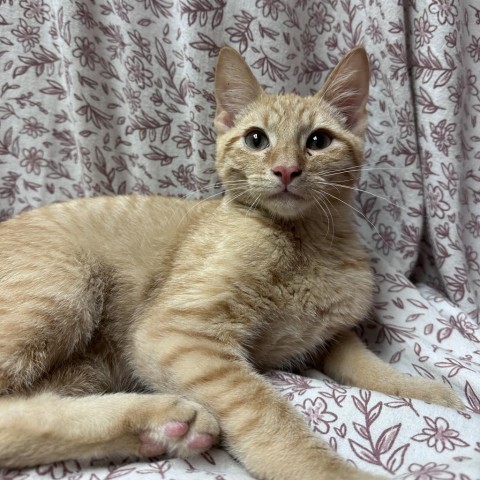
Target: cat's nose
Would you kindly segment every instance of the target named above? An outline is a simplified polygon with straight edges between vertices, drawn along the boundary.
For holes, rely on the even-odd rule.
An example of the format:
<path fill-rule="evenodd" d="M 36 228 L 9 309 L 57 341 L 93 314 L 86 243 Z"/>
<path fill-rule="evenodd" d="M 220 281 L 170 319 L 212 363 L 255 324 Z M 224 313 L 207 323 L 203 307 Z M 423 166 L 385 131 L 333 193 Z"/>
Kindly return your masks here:
<path fill-rule="evenodd" d="M 285 166 L 279 165 L 281 166 L 275 166 L 272 170 L 273 174 L 280 178 L 281 178 L 282 182 L 285 186 L 289 185 L 293 180 L 295 178 L 301 175 L 302 171 L 298 166 Z"/>

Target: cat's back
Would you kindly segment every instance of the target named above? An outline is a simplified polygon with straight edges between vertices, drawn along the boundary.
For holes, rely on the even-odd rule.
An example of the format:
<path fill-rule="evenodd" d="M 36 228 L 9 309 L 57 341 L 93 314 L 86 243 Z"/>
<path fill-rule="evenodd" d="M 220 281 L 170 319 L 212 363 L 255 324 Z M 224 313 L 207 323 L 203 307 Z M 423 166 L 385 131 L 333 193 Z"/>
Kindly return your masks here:
<path fill-rule="evenodd" d="M 133 266 L 151 265 L 154 259 L 165 255 L 168 249 L 177 244 L 195 224 L 198 218 L 217 207 L 216 202 L 192 202 L 181 199 L 155 196 L 133 196 L 100 197 L 73 200 L 49 205 L 23 213 L 0 224 L 0 276 L 19 263 L 24 263 L 37 257 L 43 257 L 53 262 L 63 254 L 68 256 L 83 255 L 95 257 L 100 261 L 119 268 L 127 269 Z"/>

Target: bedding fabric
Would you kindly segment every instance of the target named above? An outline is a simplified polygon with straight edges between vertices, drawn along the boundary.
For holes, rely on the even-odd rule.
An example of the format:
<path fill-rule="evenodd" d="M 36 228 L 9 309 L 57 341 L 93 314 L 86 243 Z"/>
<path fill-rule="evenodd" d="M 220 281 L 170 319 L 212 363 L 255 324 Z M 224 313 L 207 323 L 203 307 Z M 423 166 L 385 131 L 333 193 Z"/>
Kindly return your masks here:
<path fill-rule="evenodd" d="M 0 220 L 49 202 L 94 195 L 136 193 L 205 198 L 221 192 L 214 166 L 213 95 L 214 66 L 220 46 L 228 43 L 242 53 L 268 92 L 295 91 L 305 95 L 317 90 L 341 55 L 360 42 L 367 47 L 372 71 L 365 167 L 357 194 L 357 224 L 370 251 L 377 282 L 375 318 L 361 327 L 360 334 L 372 350 L 403 372 L 449 383 L 466 403 L 463 412 L 339 385 L 315 371 L 300 376 L 273 371 L 268 379 L 304 416 L 311 428 L 343 456 L 361 468 L 399 479 L 444 480 L 480 480 L 480 330 L 479 325 L 480 257 L 480 4 L 475 0 L 382 1 L 378 0 L 179 0 L 0 0 Z M 165 459 L 81 462 L 74 460 L 23 470 L 0 470 L 1 479 L 69 479 L 73 480 L 179 478 L 230 480 L 252 478 L 224 451 L 218 449 L 188 461 Z"/>

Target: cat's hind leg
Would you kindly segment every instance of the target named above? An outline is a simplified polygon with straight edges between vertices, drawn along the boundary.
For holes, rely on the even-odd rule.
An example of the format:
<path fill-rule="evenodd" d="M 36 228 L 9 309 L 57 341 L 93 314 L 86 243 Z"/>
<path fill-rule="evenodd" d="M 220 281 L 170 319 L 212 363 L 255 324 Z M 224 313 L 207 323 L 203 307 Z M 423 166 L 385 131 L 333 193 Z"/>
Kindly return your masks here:
<path fill-rule="evenodd" d="M 453 408 L 463 409 L 462 403 L 455 393 L 447 386 L 438 381 L 415 377 L 411 377 L 398 371 L 371 352 L 353 332 L 346 332 L 333 344 L 323 360 L 323 371 L 332 378 L 339 382 L 388 394 L 408 398 L 413 398 Z"/>
<path fill-rule="evenodd" d="M 216 418 L 200 405 L 175 395 L 123 393 L 77 397 L 63 397 L 53 393 L 43 393 L 29 397 L 21 397 L 10 395 L 0 397 L 0 467 L 25 467 L 67 459 L 98 458 L 109 456 L 155 456 L 163 454 L 184 458 L 201 452 L 211 447 L 218 440 L 219 430 Z"/>
<path fill-rule="evenodd" d="M 16 249 L 15 253 L 7 254 L 5 250 L 0 253 L 0 355 L 0 393 L 17 392 L 28 389 L 52 368 L 86 348 L 100 321 L 103 305 L 104 294 L 109 282 L 109 274 L 101 264 L 83 254 L 51 247 L 48 243 L 35 249 L 26 249 L 19 237 L 17 244 L 12 240 L 9 251 Z M 8 241 L 2 238 L 2 250 Z"/>

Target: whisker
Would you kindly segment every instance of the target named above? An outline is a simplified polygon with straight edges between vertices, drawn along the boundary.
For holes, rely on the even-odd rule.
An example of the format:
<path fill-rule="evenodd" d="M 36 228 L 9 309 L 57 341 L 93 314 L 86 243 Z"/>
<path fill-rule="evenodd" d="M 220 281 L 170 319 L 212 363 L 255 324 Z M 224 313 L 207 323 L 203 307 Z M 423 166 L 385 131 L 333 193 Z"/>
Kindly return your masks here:
<path fill-rule="evenodd" d="M 261 192 L 255 199 L 253 203 L 250 206 L 245 214 L 245 222 L 247 217 L 249 215 L 251 211 L 255 209 L 255 205 L 260 199 L 262 195 Z"/>
<path fill-rule="evenodd" d="M 322 193 L 331 197 L 338 201 L 339 201 L 350 208 L 355 211 L 363 217 L 378 234 L 383 240 L 383 237 L 378 230 L 374 224 L 367 218 L 365 214 L 351 205 L 335 196 L 331 194 L 326 192 L 322 192 Z"/>
<path fill-rule="evenodd" d="M 330 170 L 325 173 L 322 173 L 323 176 L 330 176 L 338 174 L 346 173 L 350 173 L 358 171 L 367 172 L 365 171 L 383 170 L 381 171 L 390 170 L 399 170 L 405 168 L 403 167 L 377 167 L 353 166 L 355 167 L 351 167 L 337 170 Z"/>
<path fill-rule="evenodd" d="M 380 199 L 384 200 L 388 203 L 408 213 L 410 213 L 408 209 L 399 205 L 398 205 L 386 197 L 379 195 L 363 189 L 361 189 L 357 187 L 352 187 L 344 185 L 342 185 L 332 182 L 321 182 L 323 185 L 332 186 L 343 188 L 368 194 Z"/>
<path fill-rule="evenodd" d="M 324 234 L 324 239 L 327 238 L 330 231 L 330 220 L 331 214 L 325 206 L 325 209 L 321 202 L 316 196 L 317 195 L 313 195 L 313 197 L 315 204 L 319 206 L 319 207 L 322 211 L 327 219 L 327 231 L 325 235 Z M 332 245 L 334 237 L 334 225 L 333 216 L 332 218 L 332 233 L 331 237 L 330 246 Z"/>

